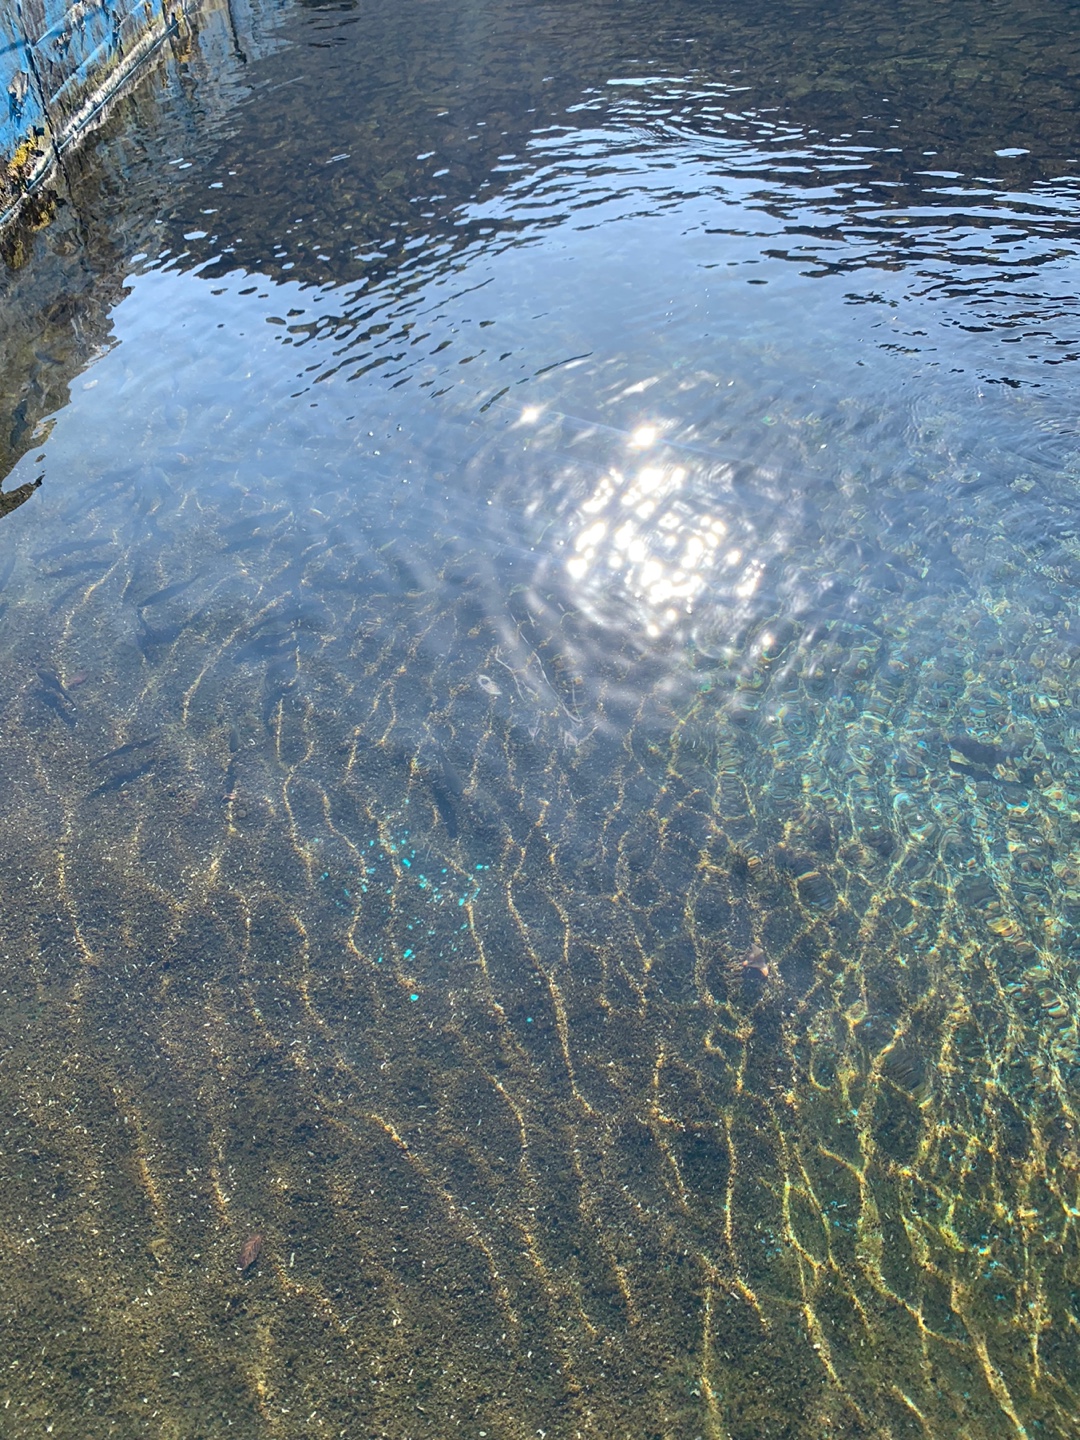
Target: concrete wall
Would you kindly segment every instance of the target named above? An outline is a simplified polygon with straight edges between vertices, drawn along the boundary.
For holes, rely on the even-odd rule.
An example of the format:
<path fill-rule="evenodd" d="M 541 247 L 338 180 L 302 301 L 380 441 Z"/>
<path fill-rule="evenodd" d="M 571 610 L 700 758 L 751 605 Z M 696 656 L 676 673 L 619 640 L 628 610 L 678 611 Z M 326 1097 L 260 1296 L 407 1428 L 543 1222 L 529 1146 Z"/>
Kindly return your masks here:
<path fill-rule="evenodd" d="M 64 150 L 79 141 L 114 93 L 171 30 L 182 29 L 197 0 L 0 0 L 0 226 L 17 210 L 22 196 L 48 173 Z"/>

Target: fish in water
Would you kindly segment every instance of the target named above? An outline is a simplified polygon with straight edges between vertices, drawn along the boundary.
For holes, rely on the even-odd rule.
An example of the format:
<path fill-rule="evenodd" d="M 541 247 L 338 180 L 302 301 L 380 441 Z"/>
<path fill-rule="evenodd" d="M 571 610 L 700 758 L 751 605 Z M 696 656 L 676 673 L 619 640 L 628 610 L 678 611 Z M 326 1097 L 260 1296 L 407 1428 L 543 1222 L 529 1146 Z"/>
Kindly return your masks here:
<path fill-rule="evenodd" d="M 89 792 L 87 798 L 95 798 L 119 791 L 128 785 L 150 773 L 154 769 L 156 764 L 155 760 L 150 760 L 143 764 L 133 769 L 116 774 L 106 780 Z"/>
<path fill-rule="evenodd" d="M 74 728 L 77 722 L 77 714 L 73 705 L 66 704 L 60 694 L 50 689 L 43 688 L 35 692 L 39 700 L 70 728 Z"/>
<path fill-rule="evenodd" d="M 186 590 L 201 577 L 202 571 L 188 578 L 177 581 L 149 595 L 136 605 L 139 610 L 165 603 Z"/>
<path fill-rule="evenodd" d="M 241 1248 L 237 1263 L 237 1268 L 241 1273 L 245 1272 L 253 1266 L 260 1256 L 262 1251 L 264 1237 L 260 1232 L 252 1235 L 246 1240 Z"/>
<path fill-rule="evenodd" d="M 38 699 L 51 710 L 71 729 L 77 724 L 77 712 L 73 700 L 57 675 L 53 672 L 41 669 L 37 673 L 42 687 L 35 692 Z"/>
<path fill-rule="evenodd" d="M 64 685 L 56 673 L 40 668 L 37 673 L 42 685 L 48 690 L 55 692 L 65 700 L 70 701 L 70 697 Z"/>
<path fill-rule="evenodd" d="M 51 560 L 61 558 L 66 558 L 72 555 L 99 548 L 108 543 L 112 543 L 112 537 L 103 537 L 98 539 L 93 539 L 62 542 L 48 549 L 36 553 L 33 557 L 36 561 Z"/>
<path fill-rule="evenodd" d="M 137 614 L 138 629 L 135 640 L 144 657 L 149 661 L 155 647 L 171 645 L 178 639 L 188 621 L 183 620 L 154 629 L 148 626 L 140 610 Z"/>
<path fill-rule="evenodd" d="M 947 738 L 950 749 L 957 752 L 972 765 L 981 768 L 991 770 L 1009 757 L 1009 752 L 995 745 L 979 741 L 967 735 L 957 734 Z"/>
<path fill-rule="evenodd" d="M 256 634 L 238 649 L 233 657 L 235 663 L 240 664 L 247 661 L 272 660 L 280 660 L 296 649 L 297 637 L 293 630 L 285 629 L 265 629 Z"/>
<path fill-rule="evenodd" d="M 441 752 L 429 751 L 422 759 L 418 758 L 413 762 L 413 770 L 426 784 L 436 809 L 450 838 L 455 839 L 459 832 L 459 808 L 463 801 L 465 786 L 461 776 L 452 763 Z"/>
<path fill-rule="evenodd" d="M 160 736 L 155 735 L 144 739 L 132 741 L 121 745 L 97 758 L 90 761 L 91 765 L 99 765 L 111 760 L 119 758 L 156 744 Z"/>
<path fill-rule="evenodd" d="M 72 561 L 57 568 L 40 572 L 45 578 L 67 578 L 93 571 L 101 571 L 108 563 L 107 556 L 95 559 L 89 559 L 78 561 Z"/>

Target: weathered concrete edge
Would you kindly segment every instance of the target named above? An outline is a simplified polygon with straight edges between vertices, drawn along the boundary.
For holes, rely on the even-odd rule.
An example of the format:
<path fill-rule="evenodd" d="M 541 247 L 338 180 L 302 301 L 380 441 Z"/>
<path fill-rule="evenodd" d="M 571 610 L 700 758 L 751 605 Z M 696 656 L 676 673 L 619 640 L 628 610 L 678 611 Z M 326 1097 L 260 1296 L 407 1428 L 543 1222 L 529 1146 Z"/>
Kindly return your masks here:
<path fill-rule="evenodd" d="M 62 163 L 63 156 L 83 141 L 104 121 L 110 107 L 169 36 L 181 33 L 201 4 L 201 0 L 177 0 L 173 5 L 150 12 L 150 17 L 138 39 L 110 65 L 103 66 L 104 74 L 87 92 L 78 107 L 55 130 L 51 125 L 44 95 L 39 95 L 43 124 L 32 126 L 12 155 L 0 157 L 4 169 L 3 182 L 0 186 L 0 233 L 17 220 L 27 203 Z M 31 60 L 31 76 L 36 78 Z"/>

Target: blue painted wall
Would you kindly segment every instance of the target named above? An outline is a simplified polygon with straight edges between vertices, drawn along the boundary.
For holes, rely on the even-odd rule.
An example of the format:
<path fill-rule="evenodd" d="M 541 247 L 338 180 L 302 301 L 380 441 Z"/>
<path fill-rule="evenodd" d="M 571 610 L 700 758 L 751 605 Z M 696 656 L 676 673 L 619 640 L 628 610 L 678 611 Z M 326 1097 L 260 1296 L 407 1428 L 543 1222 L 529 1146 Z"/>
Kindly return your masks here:
<path fill-rule="evenodd" d="M 153 43 L 184 14 L 190 0 L 0 0 L 0 219 L 17 201 L 21 190 L 48 166 L 56 149 L 72 142 L 91 120 L 95 104 L 134 67 Z"/>

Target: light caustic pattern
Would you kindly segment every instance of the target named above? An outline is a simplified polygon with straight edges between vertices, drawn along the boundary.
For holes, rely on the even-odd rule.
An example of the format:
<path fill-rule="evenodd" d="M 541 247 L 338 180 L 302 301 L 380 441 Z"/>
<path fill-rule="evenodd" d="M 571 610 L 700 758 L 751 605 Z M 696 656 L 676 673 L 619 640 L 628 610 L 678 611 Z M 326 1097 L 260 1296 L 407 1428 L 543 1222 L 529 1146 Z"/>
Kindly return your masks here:
<path fill-rule="evenodd" d="M 210 518 L 212 545 L 178 525 L 151 568 L 127 560 L 149 513 L 160 536 L 191 499 L 163 485 L 117 529 L 93 529 L 116 501 L 106 494 L 83 531 L 102 548 L 21 560 L 11 579 L 3 744 L 4 1148 L 0 1178 L 4 1434 L 267 1434 L 563 1436 L 1065 1436 L 1077 1433 L 1077 990 L 1069 951 L 1080 903 L 1073 621 L 971 598 L 897 599 L 875 630 L 839 619 L 752 634 L 731 663 L 691 654 L 682 698 L 632 650 L 580 673 L 589 625 L 571 612 L 494 611 L 461 547 L 416 585 L 390 546 L 363 556 L 333 540 L 350 495 L 323 495 L 319 544 L 283 508 Z M 242 1274 L 237 1256 L 249 1235 L 263 1235 L 262 1257 Z"/>

